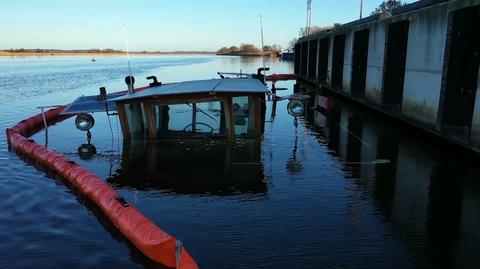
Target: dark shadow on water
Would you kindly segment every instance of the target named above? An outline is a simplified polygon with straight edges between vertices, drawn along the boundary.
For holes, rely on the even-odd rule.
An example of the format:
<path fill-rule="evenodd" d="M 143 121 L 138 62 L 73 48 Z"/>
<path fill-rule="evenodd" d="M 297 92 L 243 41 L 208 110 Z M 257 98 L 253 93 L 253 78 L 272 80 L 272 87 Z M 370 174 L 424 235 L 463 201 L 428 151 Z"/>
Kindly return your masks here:
<path fill-rule="evenodd" d="M 463 186 L 464 180 L 468 178 L 468 174 L 460 167 L 445 160 L 440 160 L 438 164 L 432 169 L 429 190 L 427 233 L 429 240 L 429 254 L 431 261 L 436 268 L 442 267 L 451 268 L 455 266 L 455 253 L 461 232 L 460 227 L 462 211 L 463 193 Z"/>
<path fill-rule="evenodd" d="M 416 264 L 422 267 L 443 268 L 454 268 L 477 267 L 479 261 L 476 254 L 472 254 L 470 247 L 479 247 L 472 244 L 480 235 L 478 230 L 480 219 L 477 209 L 480 193 L 480 188 L 469 189 L 465 186 L 477 186 L 480 179 L 480 172 L 469 155 L 462 156 L 460 151 L 450 151 L 423 137 L 410 133 L 387 121 L 380 119 L 333 98 L 329 99 L 329 108 L 320 107 L 318 100 L 329 95 L 319 90 L 313 90 L 314 102 L 309 104 L 313 114 L 306 117 L 306 127 L 312 130 L 318 141 L 329 149 L 330 156 L 341 164 L 346 178 L 351 179 L 360 193 L 370 201 L 383 220 L 393 227 L 392 240 L 400 241 L 417 259 Z M 472 226 L 467 227 L 465 220 Z M 465 197 L 465 192 L 471 196 Z M 469 238 L 466 234 L 474 237 Z"/>
<path fill-rule="evenodd" d="M 399 143 L 399 138 L 395 133 L 387 132 L 378 136 L 377 145 L 377 151 L 376 156 L 378 160 L 389 160 L 389 163 L 379 164 L 375 165 L 375 181 L 373 195 L 374 198 L 377 203 L 378 208 L 384 215 L 387 219 L 391 217 L 393 204 L 395 197 L 395 191 Z"/>
<path fill-rule="evenodd" d="M 261 141 L 255 139 L 237 140 L 238 141 L 192 140 L 150 141 L 140 140 L 124 141 L 123 157 L 120 169 L 115 172 L 107 181 L 116 187 L 132 187 L 138 190 L 160 190 L 183 194 L 232 195 L 249 193 L 256 194 L 266 193 L 267 189 L 261 158 Z"/>

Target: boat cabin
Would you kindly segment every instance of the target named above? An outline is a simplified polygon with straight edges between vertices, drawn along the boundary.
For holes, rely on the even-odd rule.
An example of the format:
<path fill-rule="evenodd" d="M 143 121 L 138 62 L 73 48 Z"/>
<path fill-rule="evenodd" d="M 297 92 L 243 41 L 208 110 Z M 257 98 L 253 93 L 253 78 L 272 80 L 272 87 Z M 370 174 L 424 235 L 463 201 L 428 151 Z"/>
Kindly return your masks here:
<path fill-rule="evenodd" d="M 233 139 L 237 137 L 249 138 L 261 136 L 264 125 L 265 113 L 265 95 L 267 88 L 260 80 L 249 77 L 247 78 L 228 78 L 180 82 L 151 87 L 145 90 L 123 95 L 110 100 L 115 102 L 124 138 L 131 139 L 205 138 L 226 138 Z"/>

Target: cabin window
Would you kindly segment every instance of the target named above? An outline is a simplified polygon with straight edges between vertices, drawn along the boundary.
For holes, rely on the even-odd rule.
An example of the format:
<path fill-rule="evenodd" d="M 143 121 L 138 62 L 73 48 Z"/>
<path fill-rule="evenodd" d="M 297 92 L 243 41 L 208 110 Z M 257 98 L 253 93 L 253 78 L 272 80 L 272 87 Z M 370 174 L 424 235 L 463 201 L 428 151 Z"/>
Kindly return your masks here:
<path fill-rule="evenodd" d="M 146 125 L 147 127 L 144 105 L 142 104 L 125 104 L 125 113 L 127 118 L 128 124 L 129 132 L 132 138 L 142 138 L 146 136 L 147 130 Z"/>
<path fill-rule="evenodd" d="M 240 97 L 236 97 L 232 98 L 234 119 L 235 136 L 240 137 L 250 137 L 255 135 L 255 119 L 253 115 L 252 97 L 246 96 L 242 96 Z"/>
<path fill-rule="evenodd" d="M 122 124 L 122 129 L 126 137 L 137 139 L 148 138 L 153 139 L 176 138 L 203 138 L 207 137 L 218 138 L 249 138 L 261 136 L 260 132 L 263 127 L 262 123 L 264 119 L 260 113 L 264 113 L 261 101 L 263 100 L 257 95 L 250 96 L 244 96 L 216 98 L 195 98 L 156 100 L 150 100 L 149 102 L 135 103 L 124 103 L 118 105 L 120 120 Z M 191 101 L 199 101 L 194 103 Z"/>
<path fill-rule="evenodd" d="M 158 138 L 173 137 L 193 137 L 216 136 L 223 136 L 227 135 L 226 131 L 225 116 L 225 109 L 222 102 L 217 101 L 215 102 L 189 103 L 177 104 L 169 104 L 155 105 L 153 110 L 156 130 Z"/>

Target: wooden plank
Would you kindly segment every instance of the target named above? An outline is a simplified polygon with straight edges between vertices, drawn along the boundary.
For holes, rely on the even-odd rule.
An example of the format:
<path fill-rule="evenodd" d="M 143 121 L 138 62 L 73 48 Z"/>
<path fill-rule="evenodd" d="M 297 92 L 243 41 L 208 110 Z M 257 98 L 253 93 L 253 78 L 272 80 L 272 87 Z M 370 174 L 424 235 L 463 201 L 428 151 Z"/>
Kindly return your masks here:
<path fill-rule="evenodd" d="M 260 125 L 260 99 L 255 95 L 256 96 L 251 96 L 253 112 L 252 114 L 254 118 L 254 133 L 256 137 L 260 137 L 261 136 Z"/>
<path fill-rule="evenodd" d="M 120 121 L 122 132 L 124 139 L 129 139 L 131 138 L 129 130 L 128 122 L 127 120 L 125 108 L 125 104 L 121 103 L 117 103 L 117 108 L 118 116 Z"/>
<path fill-rule="evenodd" d="M 155 120 L 153 106 L 152 104 L 148 104 L 146 103 L 142 106 L 144 107 L 147 123 L 147 127 L 150 139 L 156 139 L 157 137 L 157 130 L 155 124 Z"/>
<path fill-rule="evenodd" d="M 227 131 L 227 135 L 229 139 L 234 139 L 235 137 L 234 120 L 233 107 L 232 98 L 230 97 L 226 98 L 223 99 L 223 100 L 225 107 L 226 125 Z"/>
<path fill-rule="evenodd" d="M 258 135 L 262 136 L 264 134 L 265 128 L 266 101 L 265 98 L 267 97 L 264 95 L 260 94 L 258 95 L 259 105 L 259 130 L 260 134 Z"/>

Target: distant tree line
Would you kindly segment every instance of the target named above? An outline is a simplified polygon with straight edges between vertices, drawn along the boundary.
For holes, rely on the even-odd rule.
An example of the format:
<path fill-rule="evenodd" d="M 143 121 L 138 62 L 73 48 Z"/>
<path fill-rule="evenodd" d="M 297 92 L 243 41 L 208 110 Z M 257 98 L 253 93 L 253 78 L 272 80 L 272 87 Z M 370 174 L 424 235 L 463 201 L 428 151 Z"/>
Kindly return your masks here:
<path fill-rule="evenodd" d="M 217 54 L 222 55 L 259 55 L 263 53 L 271 54 L 275 54 L 280 52 L 281 50 L 281 46 L 276 44 L 272 45 L 265 45 L 261 50 L 254 45 L 252 44 L 241 44 L 240 47 L 235 46 L 227 47 L 223 47 L 217 51 Z"/>
<path fill-rule="evenodd" d="M 74 55 L 76 54 L 80 55 L 85 54 L 93 54 L 91 55 L 100 54 L 124 54 L 125 52 L 121 50 L 109 49 L 83 49 L 73 50 L 51 49 L 29 49 L 21 48 L 19 49 L 10 49 L 4 50 L 0 49 L 0 54 L 6 55 L 5 53 L 9 55 L 22 54 L 34 55 L 38 54 L 47 55 L 55 55 L 70 54 Z M 130 51 L 130 54 L 153 55 L 176 54 L 213 54 L 216 52 L 208 51 L 148 51 L 144 50 L 142 51 Z"/>
<path fill-rule="evenodd" d="M 70 50 L 50 49 L 38 49 L 40 48 L 34 49 L 27 49 L 21 48 L 19 49 L 15 49 L 3 50 L 10 53 L 108 53 L 122 53 L 124 52 L 120 50 L 108 49 L 95 49 L 75 50 Z"/>
<path fill-rule="evenodd" d="M 384 1 L 370 14 L 373 15 L 383 13 L 390 13 L 393 9 L 406 5 L 406 3 L 402 3 L 402 1 L 398 0 L 386 0 L 388 1 Z"/>

